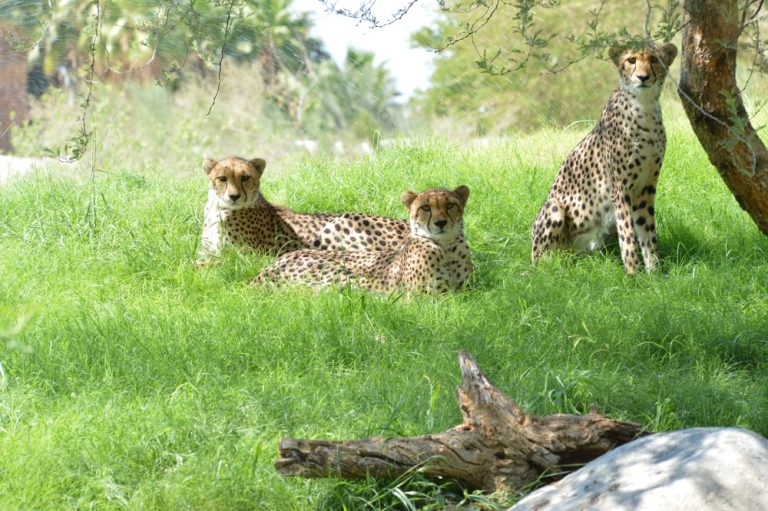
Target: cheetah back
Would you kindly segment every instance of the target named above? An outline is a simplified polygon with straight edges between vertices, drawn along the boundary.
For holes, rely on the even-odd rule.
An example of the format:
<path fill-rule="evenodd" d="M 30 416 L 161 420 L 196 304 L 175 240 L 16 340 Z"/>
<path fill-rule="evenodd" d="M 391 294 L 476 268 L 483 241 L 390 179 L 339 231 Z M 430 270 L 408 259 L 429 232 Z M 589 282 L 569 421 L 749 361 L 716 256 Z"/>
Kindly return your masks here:
<path fill-rule="evenodd" d="M 300 283 L 315 287 L 323 287 L 331 285 L 354 285 L 377 292 L 387 293 L 399 289 L 411 292 L 443 292 L 461 289 L 473 269 L 468 248 L 464 240 L 447 250 L 432 241 L 412 236 L 399 249 L 380 252 L 358 252 L 334 250 L 318 250 L 304 249 L 283 255 L 257 275 L 252 284 L 268 282 L 277 284 Z"/>

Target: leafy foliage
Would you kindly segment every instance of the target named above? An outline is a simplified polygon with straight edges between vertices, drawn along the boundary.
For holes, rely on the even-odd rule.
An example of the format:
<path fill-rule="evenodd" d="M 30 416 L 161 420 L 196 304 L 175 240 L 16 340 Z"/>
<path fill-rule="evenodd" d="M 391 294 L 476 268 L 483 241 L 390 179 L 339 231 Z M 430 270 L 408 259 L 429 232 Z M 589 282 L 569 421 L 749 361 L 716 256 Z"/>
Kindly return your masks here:
<path fill-rule="evenodd" d="M 52 74 L 62 67 L 75 72 L 90 59 L 92 37 L 97 34 L 96 57 L 98 78 L 132 77 L 177 78 L 179 73 L 190 66 L 197 69 L 218 65 L 222 56 L 240 60 L 269 60 L 287 69 L 296 70 L 304 64 L 304 57 L 319 59 L 326 56 L 319 42 L 307 36 L 311 24 L 306 16 L 296 16 L 288 9 L 292 0 L 271 0 L 255 4 L 241 0 L 217 0 L 195 1 L 191 0 L 133 1 L 76 0 L 52 3 L 21 1 L 3 9 L 4 17 L 21 21 L 27 35 L 27 42 L 39 52 L 45 73 Z M 31 24 L 30 19 L 40 20 Z"/>
<path fill-rule="evenodd" d="M 321 42 L 309 35 L 312 23 L 308 15 L 294 13 L 291 0 L 269 0 L 256 3 L 244 0 L 164 0 L 160 2 L 111 0 L 82 0 L 47 3 L 20 0 L 0 7 L 3 17 L 19 22 L 22 36 L 13 41 L 17 46 L 32 50 L 34 92 L 41 95 L 49 82 L 76 91 L 81 97 L 78 127 L 64 143 L 46 148 L 46 152 L 65 161 L 75 161 L 83 156 L 91 141 L 92 129 L 88 125 L 92 95 L 102 82 L 116 83 L 150 79 L 173 90 L 198 77 L 216 82 L 207 100 L 209 116 L 216 102 L 229 64 L 246 67 L 250 62 L 259 65 L 253 71 L 261 77 L 262 85 L 245 96 L 258 95 L 273 104 L 278 118 L 287 118 L 293 130 L 303 136 L 320 137 L 329 131 L 342 131 L 358 139 L 373 140 L 383 132 L 394 132 L 401 124 L 401 110 L 391 75 L 383 65 L 374 65 L 372 54 L 351 50 L 341 67 L 331 59 Z"/>
<path fill-rule="evenodd" d="M 400 105 L 394 101 L 398 95 L 392 77 L 383 65 L 374 65 L 372 53 L 348 49 L 343 67 L 339 67 L 332 60 L 324 61 L 317 71 L 316 91 L 311 110 L 315 115 L 316 129 L 329 129 L 339 131 L 348 131 L 362 139 L 371 139 L 378 130 L 391 132 L 400 125 Z"/>
<path fill-rule="evenodd" d="M 675 42 L 680 45 L 679 34 L 682 24 L 683 8 L 679 0 L 665 0 L 642 2 L 595 0 L 575 0 L 564 2 L 549 0 L 523 0 L 515 2 L 457 0 L 444 3 L 441 20 L 435 27 L 427 27 L 412 37 L 415 44 L 440 51 L 430 87 L 415 104 L 419 112 L 431 120 L 433 127 L 450 122 L 450 126 L 461 133 L 478 135 L 511 133 L 552 124 L 565 126 L 578 121 L 595 119 L 617 81 L 615 67 L 604 57 L 606 49 L 614 45 L 640 47 L 650 40 L 657 43 Z M 760 69 L 765 54 L 759 34 L 760 15 L 758 2 L 745 2 L 745 29 L 742 46 L 754 55 L 752 69 Z M 756 98 L 767 88 L 765 78 L 753 82 Z M 675 88 L 674 80 L 670 80 L 667 88 Z M 752 58 L 746 53 L 742 61 L 747 62 Z M 676 62 L 673 72 L 680 66 Z"/>

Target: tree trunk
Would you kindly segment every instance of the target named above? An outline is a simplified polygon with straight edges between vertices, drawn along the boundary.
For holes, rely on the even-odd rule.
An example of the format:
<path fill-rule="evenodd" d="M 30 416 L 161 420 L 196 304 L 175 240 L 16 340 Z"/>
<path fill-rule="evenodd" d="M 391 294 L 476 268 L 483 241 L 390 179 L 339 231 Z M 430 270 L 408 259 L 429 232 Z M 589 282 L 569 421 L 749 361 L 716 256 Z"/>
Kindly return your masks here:
<path fill-rule="evenodd" d="M 417 468 L 422 475 L 431 478 L 450 478 L 471 489 L 506 491 L 518 489 L 536 480 L 544 473 L 562 473 L 571 471 L 611 449 L 644 434 L 639 424 L 608 419 L 592 409 L 589 414 L 582 416 L 559 414 L 543 417 L 528 415 L 507 396 L 494 387 L 483 374 L 470 354 L 463 351 L 459 356 L 462 378 L 457 398 L 464 417 L 463 423 L 443 433 L 410 438 L 382 438 L 336 441 L 285 439 L 280 444 L 280 457 L 275 463 L 277 470 L 284 476 L 362 478 L 369 477 L 392 479 Z"/>
<path fill-rule="evenodd" d="M 2 25 L 0 29 L 0 153 L 8 153 L 12 152 L 11 135 L 11 129 L 13 125 L 17 125 L 27 118 L 28 113 L 27 94 L 27 79 L 28 65 L 26 53 L 13 47 L 12 42 L 19 41 L 17 31 L 7 25 Z"/>
<path fill-rule="evenodd" d="M 742 208 L 749 214 L 764 234 L 768 235 L 768 152 L 752 126 L 743 104 L 736 82 L 737 41 L 742 29 L 740 12 L 737 0 L 686 0 L 682 48 L 681 76 L 679 94 L 694 131 L 708 156 Z"/>

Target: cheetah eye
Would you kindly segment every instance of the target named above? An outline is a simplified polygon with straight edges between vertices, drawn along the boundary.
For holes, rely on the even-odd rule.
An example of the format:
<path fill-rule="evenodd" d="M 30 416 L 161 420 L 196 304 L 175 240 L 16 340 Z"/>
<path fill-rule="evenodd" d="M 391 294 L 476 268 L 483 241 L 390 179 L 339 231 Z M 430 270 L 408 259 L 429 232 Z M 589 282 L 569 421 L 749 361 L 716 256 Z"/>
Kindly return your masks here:
<path fill-rule="evenodd" d="M 629 57 L 627 60 L 627 62 L 633 65 L 636 63 L 636 58 L 634 57 Z"/>
<path fill-rule="evenodd" d="M 655 56 L 651 56 L 650 61 L 652 63 L 656 63 L 660 60 Z"/>
<path fill-rule="evenodd" d="M 217 177 L 217 180 L 221 182 L 225 182 L 227 181 L 227 177 L 225 176 L 221 176 Z"/>
<path fill-rule="evenodd" d="M 431 210 L 431 207 L 428 205 L 424 205 L 419 208 L 423 211 L 428 212 Z"/>
<path fill-rule="evenodd" d="M 445 207 L 449 210 L 452 209 L 456 207 L 456 204 L 450 203 Z"/>
<path fill-rule="evenodd" d="M 249 175 L 245 175 L 241 177 L 241 182 L 245 182 L 251 179 L 251 176 Z"/>

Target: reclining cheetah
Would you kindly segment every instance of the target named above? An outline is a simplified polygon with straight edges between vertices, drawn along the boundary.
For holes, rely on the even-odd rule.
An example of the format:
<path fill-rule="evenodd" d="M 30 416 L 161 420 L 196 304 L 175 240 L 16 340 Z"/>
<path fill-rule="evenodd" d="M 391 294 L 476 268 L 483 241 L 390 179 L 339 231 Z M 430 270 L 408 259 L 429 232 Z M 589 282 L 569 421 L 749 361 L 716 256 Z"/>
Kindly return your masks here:
<path fill-rule="evenodd" d="M 627 273 L 634 273 L 639 262 L 635 234 L 639 240 L 646 270 L 651 272 L 659 261 L 654 216 L 654 202 L 657 182 L 665 151 L 666 139 L 659 102 L 659 95 L 669 67 L 676 57 L 677 49 L 673 44 L 662 47 L 651 46 L 640 51 L 611 47 L 609 56 L 619 69 L 620 84 L 610 97 L 597 125 L 570 153 L 558 172 L 548 197 L 535 219 L 532 229 L 532 261 L 534 265 L 546 249 L 572 246 L 581 251 L 598 249 L 604 235 L 617 232 L 624 266 Z"/>
<path fill-rule="evenodd" d="M 273 264 L 263 269 L 251 283 L 269 282 L 276 283 L 296 282 L 318 287 L 333 284 L 341 285 L 354 284 L 379 292 L 390 292 L 394 290 L 437 292 L 461 289 L 472 269 L 470 254 L 463 232 L 463 213 L 469 194 L 467 186 L 460 186 L 454 190 L 431 189 L 418 194 L 408 191 L 401 194 L 401 202 L 410 212 L 410 234 L 397 248 L 375 253 L 368 253 L 332 250 L 301 250 L 283 255 Z"/>
<path fill-rule="evenodd" d="M 265 160 L 258 158 L 247 160 L 231 156 L 221 161 L 205 160 L 202 167 L 210 179 L 210 188 L 205 208 L 201 250 L 201 262 L 210 256 L 218 256 L 223 242 L 248 245 L 256 249 L 277 254 L 306 247 L 321 249 L 345 249 L 365 251 L 389 250 L 398 247 L 408 235 L 408 226 L 405 221 L 355 213 L 333 214 L 311 214 L 297 213 L 286 207 L 269 203 L 260 192 L 260 180 L 266 165 Z"/>

